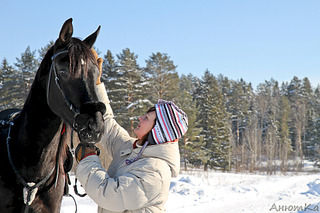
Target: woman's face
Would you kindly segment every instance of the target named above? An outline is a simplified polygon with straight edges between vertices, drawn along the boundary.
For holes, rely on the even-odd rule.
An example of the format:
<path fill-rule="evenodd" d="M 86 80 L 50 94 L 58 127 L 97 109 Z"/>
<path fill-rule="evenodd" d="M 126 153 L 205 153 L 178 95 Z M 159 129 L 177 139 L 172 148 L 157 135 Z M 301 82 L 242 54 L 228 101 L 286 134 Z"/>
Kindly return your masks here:
<path fill-rule="evenodd" d="M 138 125 L 134 131 L 138 138 L 141 139 L 148 133 L 149 133 L 154 126 L 156 117 L 156 112 L 154 111 L 150 111 L 152 112 L 149 112 L 145 115 L 144 116 L 140 116 L 139 119 L 140 121 Z"/>

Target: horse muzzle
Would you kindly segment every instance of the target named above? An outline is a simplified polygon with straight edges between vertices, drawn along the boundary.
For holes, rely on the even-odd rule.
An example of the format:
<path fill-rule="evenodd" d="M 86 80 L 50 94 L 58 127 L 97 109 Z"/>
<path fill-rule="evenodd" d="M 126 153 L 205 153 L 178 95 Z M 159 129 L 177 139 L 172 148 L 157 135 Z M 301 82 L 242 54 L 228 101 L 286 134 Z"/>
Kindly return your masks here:
<path fill-rule="evenodd" d="M 104 127 L 103 114 L 105 113 L 106 109 L 105 105 L 103 103 L 99 102 L 90 102 L 83 104 L 80 108 L 80 112 L 81 113 L 76 116 L 74 121 L 73 128 L 78 134 L 81 143 L 88 144 L 93 144 L 99 142 L 104 132 Z"/>

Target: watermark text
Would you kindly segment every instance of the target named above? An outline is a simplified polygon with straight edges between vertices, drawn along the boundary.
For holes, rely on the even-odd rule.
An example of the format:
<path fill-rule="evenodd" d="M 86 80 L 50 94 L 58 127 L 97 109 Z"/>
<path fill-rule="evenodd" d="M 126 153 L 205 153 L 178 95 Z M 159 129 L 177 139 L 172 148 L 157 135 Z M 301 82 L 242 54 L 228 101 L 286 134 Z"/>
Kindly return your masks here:
<path fill-rule="evenodd" d="M 269 210 L 269 211 L 282 212 L 303 211 L 310 211 L 319 212 L 319 207 L 318 205 L 308 204 L 305 203 L 304 205 L 287 205 L 281 204 L 283 205 L 277 205 L 274 203 Z"/>

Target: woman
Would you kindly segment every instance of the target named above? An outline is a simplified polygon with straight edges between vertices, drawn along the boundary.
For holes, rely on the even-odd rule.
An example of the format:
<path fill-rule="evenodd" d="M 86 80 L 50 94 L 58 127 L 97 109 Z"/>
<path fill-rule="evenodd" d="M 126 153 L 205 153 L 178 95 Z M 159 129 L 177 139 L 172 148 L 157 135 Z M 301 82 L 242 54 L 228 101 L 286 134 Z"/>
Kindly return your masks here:
<path fill-rule="evenodd" d="M 113 114 L 107 94 L 103 83 L 98 83 L 98 95 L 100 100 L 105 104 L 107 109 L 104 116 L 105 122 L 105 133 L 101 140 L 102 144 L 107 151 L 112 160 L 107 172 L 102 166 L 94 148 L 89 147 L 77 149 L 77 159 L 80 161 L 76 171 L 76 176 L 81 183 L 87 194 L 99 205 L 98 212 L 165 212 L 164 204 L 168 198 L 171 177 L 175 177 L 179 174 L 180 164 L 180 158 L 178 144 L 178 140 L 187 130 L 188 122 L 187 115 L 173 103 L 168 101 L 160 101 L 144 115 L 139 118 L 140 122 L 134 131 L 138 138 L 131 138 L 127 131 L 120 126 L 113 118 Z M 99 57 L 100 71 L 102 59 Z"/>

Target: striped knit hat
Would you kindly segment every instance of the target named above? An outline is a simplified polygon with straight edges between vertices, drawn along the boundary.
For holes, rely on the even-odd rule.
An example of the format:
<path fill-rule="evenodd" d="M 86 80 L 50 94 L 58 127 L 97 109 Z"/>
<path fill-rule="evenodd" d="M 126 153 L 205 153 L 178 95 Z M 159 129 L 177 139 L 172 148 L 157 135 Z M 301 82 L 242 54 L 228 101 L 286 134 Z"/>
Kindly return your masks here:
<path fill-rule="evenodd" d="M 188 128 L 188 119 L 186 113 L 177 107 L 174 103 L 169 101 L 159 100 L 157 104 L 155 104 L 156 114 L 156 122 L 154 127 L 148 135 L 148 139 L 140 150 L 137 156 L 133 159 L 126 159 L 125 161 L 127 165 L 129 165 L 137 160 L 140 156 L 148 144 L 154 145 L 157 144 L 161 144 L 167 142 L 175 141 L 183 136 L 186 132 Z"/>
<path fill-rule="evenodd" d="M 173 102 L 169 101 L 159 100 L 157 104 L 155 104 L 156 114 L 156 123 L 154 127 L 151 131 L 148 136 L 148 140 L 150 144 L 161 144 L 166 142 L 173 141 L 182 137 L 186 132 L 188 128 L 188 118 L 185 112 L 178 108 Z"/>

